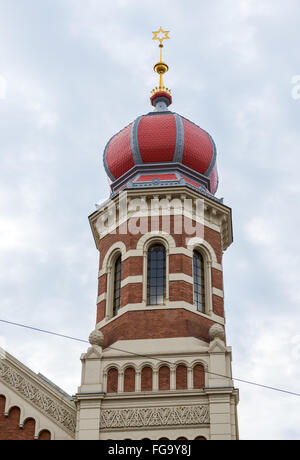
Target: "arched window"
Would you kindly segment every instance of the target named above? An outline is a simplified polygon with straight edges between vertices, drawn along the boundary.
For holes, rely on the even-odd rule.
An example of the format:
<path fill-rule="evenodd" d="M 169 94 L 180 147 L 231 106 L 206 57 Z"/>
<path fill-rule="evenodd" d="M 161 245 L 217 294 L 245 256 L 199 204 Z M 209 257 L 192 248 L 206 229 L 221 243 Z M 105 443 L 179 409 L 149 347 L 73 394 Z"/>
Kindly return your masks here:
<path fill-rule="evenodd" d="M 204 264 L 204 259 L 200 252 L 194 250 L 193 259 L 193 267 L 194 289 L 194 304 L 199 312 L 205 312 L 205 287 Z"/>
<path fill-rule="evenodd" d="M 156 245 L 151 246 L 148 252 L 148 268 L 147 291 L 147 301 L 148 305 L 163 305 L 165 301 L 166 293 L 166 253 L 165 249 L 163 245 L 156 244 Z"/>
<path fill-rule="evenodd" d="M 121 284 L 122 266 L 121 255 L 119 255 L 115 262 L 114 266 L 113 287 L 113 316 L 116 316 L 120 308 L 121 292 Z"/>

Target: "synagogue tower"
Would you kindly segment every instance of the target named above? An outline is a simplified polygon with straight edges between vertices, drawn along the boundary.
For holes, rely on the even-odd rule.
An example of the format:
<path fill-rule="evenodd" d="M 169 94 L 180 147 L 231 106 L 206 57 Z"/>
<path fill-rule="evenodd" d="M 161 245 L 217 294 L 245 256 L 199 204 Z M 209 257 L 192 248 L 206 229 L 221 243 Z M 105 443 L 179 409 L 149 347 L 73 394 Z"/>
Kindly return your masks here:
<path fill-rule="evenodd" d="M 152 91 L 150 100 L 153 110 L 138 117 L 109 140 L 104 151 L 104 167 L 110 182 L 111 196 L 89 218 L 96 247 L 99 252 L 98 288 L 96 326 L 90 337 L 90 347 L 82 357 L 82 381 L 75 398 L 77 412 L 76 439 L 139 440 L 143 439 L 238 440 L 237 408 L 239 391 L 234 387 L 231 368 L 231 347 L 227 344 L 225 330 L 223 272 L 223 254 L 232 243 L 232 211 L 216 195 L 218 186 L 217 151 L 213 139 L 205 130 L 183 116 L 171 110 L 172 98 L 170 90 L 164 86 L 164 77 L 169 68 L 163 59 L 163 44 L 170 34 L 160 28 L 152 38 L 159 41 L 160 61 L 153 67 L 159 78 L 158 86 Z"/>

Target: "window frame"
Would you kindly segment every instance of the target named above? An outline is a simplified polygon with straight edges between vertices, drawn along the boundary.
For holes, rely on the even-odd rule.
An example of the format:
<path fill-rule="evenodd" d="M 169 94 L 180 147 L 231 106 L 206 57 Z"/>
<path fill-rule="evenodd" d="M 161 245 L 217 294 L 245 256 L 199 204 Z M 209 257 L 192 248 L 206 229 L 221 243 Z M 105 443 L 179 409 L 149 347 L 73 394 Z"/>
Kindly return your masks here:
<path fill-rule="evenodd" d="M 200 254 L 203 260 L 204 282 L 204 307 L 202 312 L 198 310 L 196 311 L 200 314 L 205 314 L 210 316 L 213 314 L 212 283 L 212 258 L 210 253 L 205 246 L 199 245 L 195 245 L 192 250 L 192 266 L 193 288 L 193 304 L 196 308 L 194 296 L 194 256 L 195 252 Z"/>
<path fill-rule="evenodd" d="M 123 256 L 121 251 L 117 248 L 110 256 L 109 261 L 107 267 L 107 288 L 106 311 L 106 321 L 111 319 L 117 316 L 119 311 L 121 307 L 122 291 L 122 270 Z M 116 263 L 120 259 L 121 263 L 120 286 L 120 305 L 115 315 L 114 312 L 115 288 L 115 269 Z"/>
<path fill-rule="evenodd" d="M 119 311 L 121 307 L 121 297 L 122 285 L 121 287 L 122 279 L 122 255 L 119 253 L 117 257 L 115 259 L 113 264 L 112 283 L 113 292 L 112 295 L 112 317 L 113 317 L 117 316 Z M 119 275 L 118 284 L 118 286 L 116 286 L 116 275 Z M 119 293 L 118 297 L 116 297 L 116 292 L 118 289 Z M 117 267 L 117 263 L 118 264 L 120 268 Z M 116 306 L 116 300 L 118 304 Z"/>
<path fill-rule="evenodd" d="M 167 261 L 168 257 L 166 246 L 160 241 L 153 241 L 147 246 L 146 259 L 146 298 L 146 302 L 147 306 L 161 306 L 166 304 L 168 296 L 167 290 L 168 280 L 168 265 Z M 163 271 L 163 277 L 156 276 L 150 279 L 151 269 L 150 251 L 158 247 L 163 249 L 163 266 L 161 270 Z M 152 287 L 149 280 L 154 279 L 159 280 L 162 277 L 163 285 L 156 283 Z M 163 294 L 157 294 L 157 290 L 162 287 L 163 289 Z M 156 297 L 156 302 L 154 303 L 151 302 L 151 297 Z M 162 302 L 157 301 L 159 296 L 163 296 Z M 156 289 L 156 293 L 151 295 L 151 289 Z M 156 260 L 151 261 L 158 263 L 159 259 L 157 257 Z"/>
<path fill-rule="evenodd" d="M 202 313 L 206 313 L 206 287 L 205 264 L 205 258 L 202 252 L 197 249 L 194 249 L 193 254 L 193 302 L 195 307 L 196 307 L 198 312 Z M 196 288 L 196 285 L 202 287 L 202 292 L 200 292 L 201 304 L 196 298 L 196 294 L 200 294 Z M 200 266 L 198 267 L 195 263 L 196 259 L 200 260 Z M 195 264 L 197 269 L 199 269 L 199 273 L 195 273 Z M 199 277 L 201 278 L 199 281 Z"/>

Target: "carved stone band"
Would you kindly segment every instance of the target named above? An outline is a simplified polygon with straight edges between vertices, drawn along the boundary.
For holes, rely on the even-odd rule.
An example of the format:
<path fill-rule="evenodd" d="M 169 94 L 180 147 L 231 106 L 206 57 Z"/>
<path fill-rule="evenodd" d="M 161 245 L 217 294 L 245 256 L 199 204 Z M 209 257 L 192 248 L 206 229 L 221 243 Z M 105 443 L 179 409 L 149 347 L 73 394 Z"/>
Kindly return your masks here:
<path fill-rule="evenodd" d="M 101 411 L 100 425 L 102 429 L 137 427 L 165 426 L 188 425 L 194 425 L 209 424 L 209 409 L 208 405 L 200 405 L 196 406 L 186 406 L 164 407 L 141 408 L 127 409 L 105 409 Z"/>

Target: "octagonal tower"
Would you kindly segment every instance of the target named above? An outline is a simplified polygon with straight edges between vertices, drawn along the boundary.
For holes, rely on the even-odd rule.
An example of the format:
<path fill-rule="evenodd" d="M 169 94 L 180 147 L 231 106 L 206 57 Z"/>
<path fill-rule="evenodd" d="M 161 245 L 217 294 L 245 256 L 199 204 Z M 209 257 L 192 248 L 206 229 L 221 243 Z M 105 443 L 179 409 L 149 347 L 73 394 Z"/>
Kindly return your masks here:
<path fill-rule="evenodd" d="M 100 254 L 99 265 L 96 327 L 90 338 L 91 347 L 82 357 L 82 381 L 76 396 L 78 410 L 77 439 L 194 439 L 205 440 L 238 439 L 237 415 L 238 391 L 234 388 L 231 371 L 231 348 L 226 344 L 225 331 L 223 271 L 222 256 L 232 242 L 232 228 L 231 211 L 215 194 L 218 186 L 217 155 L 215 143 L 206 131 L 169 108 L 172 102 L 170 91 L 163 85 L 163 74 L 169 69 L 162 59 L 162 44 L 168 33 L 161 30 L 153 34 L 160 42 L 160 60 L 154 67 L 160 78 L 158 87 L 153 90 L 151 100 L 153 111 L 139 117 L 111 138 L 104 151 L 103 161 L 111 186 L 111 197 L 89 217 L 96 246 Z"/>

